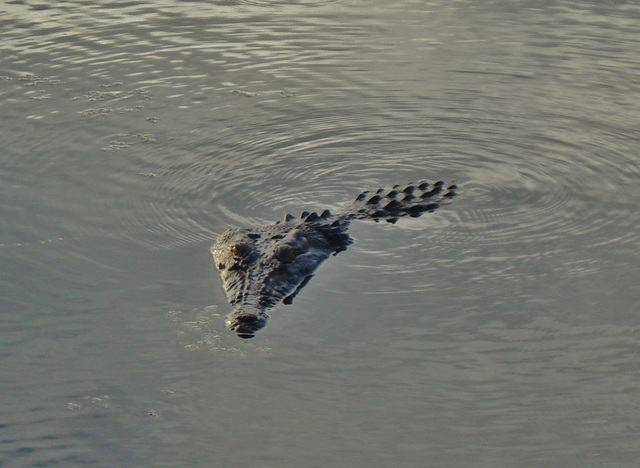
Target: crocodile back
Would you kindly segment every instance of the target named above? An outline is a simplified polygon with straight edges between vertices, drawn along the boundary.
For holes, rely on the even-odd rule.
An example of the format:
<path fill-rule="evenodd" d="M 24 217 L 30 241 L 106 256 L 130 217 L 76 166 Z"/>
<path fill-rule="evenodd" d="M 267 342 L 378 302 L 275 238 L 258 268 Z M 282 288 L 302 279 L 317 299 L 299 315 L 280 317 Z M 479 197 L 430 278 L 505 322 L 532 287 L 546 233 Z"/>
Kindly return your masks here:
<path fill-rule="evenodd" d="M 421 182 L 405 186 L 397 185 L 391 188 L 372 191 L 364 191 L 357 196 L 354 201 L 335 215 L 344 222 L 359 219 L 372 219 L 376 221 L 384 220 L 394 224 L 399 218 L 407 216 L 418 217 L 425 213 L 434 211 L 443 205 L 450 203 L 456 195 L 457 185 L 444 183 L 444 181 L 431 182 L 421 181 Z"/>

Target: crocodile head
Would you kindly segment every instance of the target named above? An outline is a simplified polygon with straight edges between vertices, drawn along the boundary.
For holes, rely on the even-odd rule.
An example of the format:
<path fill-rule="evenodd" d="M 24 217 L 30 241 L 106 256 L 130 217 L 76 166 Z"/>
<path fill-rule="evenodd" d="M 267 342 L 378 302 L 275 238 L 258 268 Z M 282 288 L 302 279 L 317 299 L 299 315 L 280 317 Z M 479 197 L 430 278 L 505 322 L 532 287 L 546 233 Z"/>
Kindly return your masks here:
<path fill-rule="evenodd" d="M 227 318 L 227 326 L 243 338 L 252 338 L 258 330 L 265 326 L 269 317 L 267 311 L 282 302 L 289 303 L 300 288 L 304 286 L 318 266 L 332 254 L 344 250 L 350 241 L 348 235 L 342 233 L 339 225 L 332 226 L 326 223 L 302 221 L 285 218 L 285 222 L 253 229 L 230 229 L 223 233 L 212 248 L 212 253 L 222 278 L 228 301 L 235 309 Z"/>

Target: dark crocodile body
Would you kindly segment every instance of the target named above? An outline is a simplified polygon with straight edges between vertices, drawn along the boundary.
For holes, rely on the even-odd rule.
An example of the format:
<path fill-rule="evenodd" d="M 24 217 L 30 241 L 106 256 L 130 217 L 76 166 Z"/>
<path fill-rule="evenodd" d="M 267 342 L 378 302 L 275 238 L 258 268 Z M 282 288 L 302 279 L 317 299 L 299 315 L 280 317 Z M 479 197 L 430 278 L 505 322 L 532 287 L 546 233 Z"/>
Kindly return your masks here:
<path fill-rule="evenodd" d="M 283 221 L 253 229 L 239 228 L 230 229 L 223 233 L 212 248 L 217 268 L 220 270 L 229 303 L 236 309 L 227 317 L 227 326 L 243 338 L 252 338 L 258 330 L 265 326 L 269 316 L 267 312 L 282 302 L 289 305 L 295 296 L 308 282 L 319 265 L 328 258 L 346 249 L 351 242 L 347 231 L 351 220 L 363 219 L 384 220 L 393 224 L 403 216 L 418 217 L 427 212 L 432 212 L 442 205 L 450 202 L 458 186 L 439 181 L 434 183 L 423 182 L 369 192 L 363 192 L 335 215 L 326 210 L 320 214 L 303 212 L 299 219 L 287 214 Z"/>

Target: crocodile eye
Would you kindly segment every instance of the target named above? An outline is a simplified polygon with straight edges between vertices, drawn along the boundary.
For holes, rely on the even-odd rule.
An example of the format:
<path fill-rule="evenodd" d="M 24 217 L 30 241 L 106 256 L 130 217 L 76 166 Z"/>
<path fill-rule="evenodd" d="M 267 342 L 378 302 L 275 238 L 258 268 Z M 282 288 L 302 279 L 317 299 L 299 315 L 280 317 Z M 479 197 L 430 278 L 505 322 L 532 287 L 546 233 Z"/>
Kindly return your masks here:
<path fill-rule="evenodd" d="M 251 249 L 251 248 L 248 244 L 240 242 L 238 242 L 230 247 L 231 252 L 235 258 L 240 258 L 245 257 L 250 253 Z"/>
<path fill-rule="evenodd" d="M 286 264 L 290 263 L 294 261 L 297 255 L 295 250 L 292 246 L 284 245 L 277 248 L 276 257 L 279 261 Z"/>

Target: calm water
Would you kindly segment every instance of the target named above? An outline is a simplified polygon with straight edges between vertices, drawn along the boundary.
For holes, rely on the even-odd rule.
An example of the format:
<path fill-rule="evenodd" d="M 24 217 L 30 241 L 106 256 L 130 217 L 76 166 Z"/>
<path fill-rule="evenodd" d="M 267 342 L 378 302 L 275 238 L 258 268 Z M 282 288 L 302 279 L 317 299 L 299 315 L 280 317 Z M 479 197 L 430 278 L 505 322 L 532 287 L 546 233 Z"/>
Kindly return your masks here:
<path fill-rule="evenodd" d="M 635 2 L 529 1 L 268 1 L 47 2 L 16 0 L 0 4 L 0 313 L 0 466 L 405 467 L 628 467 L 640 464 L 640 8 Z M 255 226 L 299 211 L 338 207 L 361 190 L 425 178 L 454 180 L 464 188 L 454 204 L 431 215 L 390 225 L 354 223 L 355 246 L 324 264 L 293 304 L 276 310 L 267 329 L 245 343 L 225 329 L 222 317 L 230 311 L 208 249 L 229 226 Z"/>

